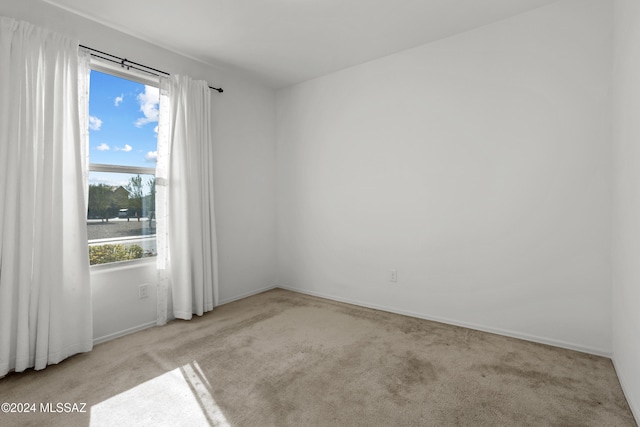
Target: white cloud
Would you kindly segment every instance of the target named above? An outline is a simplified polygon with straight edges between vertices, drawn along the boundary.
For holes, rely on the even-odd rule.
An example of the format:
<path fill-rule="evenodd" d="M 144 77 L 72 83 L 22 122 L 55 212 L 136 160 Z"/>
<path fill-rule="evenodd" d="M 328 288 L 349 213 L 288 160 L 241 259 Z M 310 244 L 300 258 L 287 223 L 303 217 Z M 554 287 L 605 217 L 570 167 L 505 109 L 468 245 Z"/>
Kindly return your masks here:
<path fill-rule="evenodd" d="M 94 147 L 98 150 L 101 151 L 107 151 L 111 148 L 105 143 L 103 143 L 98 146 Z"/>
<path fill-rule="evenodd" d="M 144 116 L 136 120 L 135 126 L 140 127 L 146 124 L 158 121 L 159 112 L 158 108 L 159 100 L 159 89 L 152 86 L 145 85 L 145 92 L 138 95 L 137 98 L 140 106 L 140 110 Z"/>
<path fill-rule="evenodd" d="M 128 152 L 132 151 L 133 147 L 128 144 L 125 144 L 124 147 L 120 148 L 121 147 L 116 147 L 115 146 L 114 151 L 119 151 Z"/>
<path fill-rule="evenodd" d="M 123 100 L 123 94 L 121 94 L 121 95 L 115 98 L 114 102 L 114 106 L 118 107 Z"/>
<path fill-rule="evenodd" d="M 102 120 L 94 116 L 90 116 L 89 119 L 89 127 L 90 129 L 95 131 L 100 130 L 102 124 Z"/>
<path fill-rule="evenodd" d="M 101 176 L 96 176 L 95 173 L 90 175 L 89 182 L 90 185 L 98 185 L 102 184 L 112 186 L 125 186 L 129 184 L 129 180 L 122 180 L 120 181 L 116 180 L 111 176 L 107 177 Z"/>
<path fill-rule="evenodd" d="M 157 151 L 149 151 L 145 156 L 145 160 L 148 162 L 156 162 L 157 160 Z"/>
<path fill-rule="evenodd" d="M 90 177 L 89 182 L 90 186 L 91 185 L 110 184 L 110 181 L 108 179 L 104 178 L 98 178 Z"/>

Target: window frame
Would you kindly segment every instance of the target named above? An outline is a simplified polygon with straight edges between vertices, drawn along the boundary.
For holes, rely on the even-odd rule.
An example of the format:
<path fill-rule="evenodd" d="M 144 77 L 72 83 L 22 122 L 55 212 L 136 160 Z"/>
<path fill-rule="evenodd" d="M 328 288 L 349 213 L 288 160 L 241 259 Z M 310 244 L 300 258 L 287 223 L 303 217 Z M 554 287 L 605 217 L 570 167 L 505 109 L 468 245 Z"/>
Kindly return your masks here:
<path fill-rule="evenodd" d="M 160 80 L 158 76 L 153 75 L 129 69 L 109 61 L 92 56 L 90 63 L 90 70 L 95 71 L 142 84 L 160 88 Z M 91 158 L 89 155 L 88 172 L 126 173 L 129 174 L 140 174 L 156 176 L 157 171 L 157 167 L 146 167 L 91 163 Z M 115 268 L 121 268 L 139 264 L 156 263 L 156 256 L 149 256 L 136 259 L 89 265 L 91 270 L 99 270 Z M 87 240 L 87 251 L 89 247 L 90 240 Z M 91 94 L 89 91 L 89 101 Z"/>

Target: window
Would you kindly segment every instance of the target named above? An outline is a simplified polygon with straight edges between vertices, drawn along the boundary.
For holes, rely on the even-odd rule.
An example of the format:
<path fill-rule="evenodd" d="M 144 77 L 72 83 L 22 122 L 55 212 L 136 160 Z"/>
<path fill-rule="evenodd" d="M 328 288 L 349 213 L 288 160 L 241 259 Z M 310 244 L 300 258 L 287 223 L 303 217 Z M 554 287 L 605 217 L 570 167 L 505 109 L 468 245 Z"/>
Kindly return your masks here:
<path fill-rule="evenodd" d="M 157 152 L 157 132 L 159 93 L 157 85 L 150 82 L 120 77 L 101 70 L 92 69 L 90 78 L 89 107 L 89 172 L 89 195 L 87 217 L 88 242 L 91 265 L 132 260 L 156 255 L 155 198 L 155 163 Z"/>

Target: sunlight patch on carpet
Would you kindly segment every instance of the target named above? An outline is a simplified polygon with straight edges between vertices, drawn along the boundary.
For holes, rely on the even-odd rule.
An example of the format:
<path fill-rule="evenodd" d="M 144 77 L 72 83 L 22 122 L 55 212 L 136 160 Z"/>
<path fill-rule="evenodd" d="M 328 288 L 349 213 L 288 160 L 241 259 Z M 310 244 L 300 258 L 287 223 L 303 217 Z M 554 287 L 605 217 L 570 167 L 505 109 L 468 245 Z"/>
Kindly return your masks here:
<path fill-rule="evenodd" d="M 95 405 L 91 408 L 90 427 L 133 425 L 142 426 L 175 425 L 206 426 L 218 426 L 222 427 L 230 425 L 223 413 L 213 398 L 209 382 L 196 361 L 194 361 L 150 380 Z"/>

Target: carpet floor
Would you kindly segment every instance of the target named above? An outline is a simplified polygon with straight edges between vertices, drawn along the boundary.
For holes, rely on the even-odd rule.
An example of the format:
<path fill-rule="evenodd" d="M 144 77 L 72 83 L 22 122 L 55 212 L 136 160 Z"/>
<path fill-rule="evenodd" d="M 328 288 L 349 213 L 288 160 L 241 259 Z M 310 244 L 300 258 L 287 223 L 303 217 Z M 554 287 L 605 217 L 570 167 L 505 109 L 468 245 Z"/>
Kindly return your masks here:
<path fill-rule="evenodd" d="M 0 426 L 197 426 L 202 425 L 267 426 L 636 426 L 610 359 L 506 337 L 321 299 L 280 289 L 276 289 L 215 308 L 212 312 L 191 321 L 174 321 L 165 326 L 148 329 L 96 346 L 92 352 L 76 356 L 44 370 L 10 374 L 0 380 L 0 402 L 8 402 L 16 412 L 0 413 Z"/>

